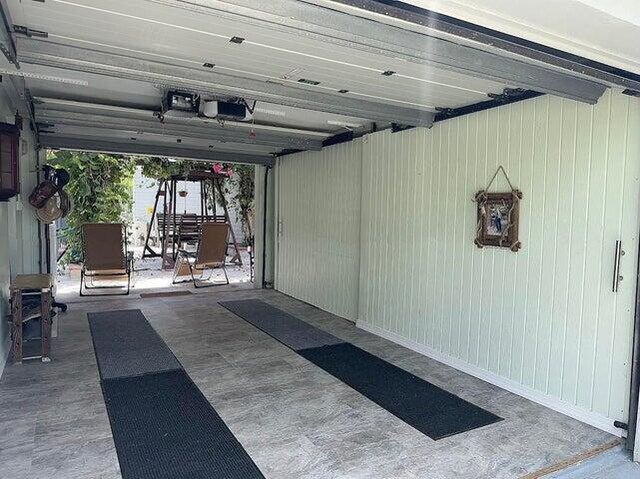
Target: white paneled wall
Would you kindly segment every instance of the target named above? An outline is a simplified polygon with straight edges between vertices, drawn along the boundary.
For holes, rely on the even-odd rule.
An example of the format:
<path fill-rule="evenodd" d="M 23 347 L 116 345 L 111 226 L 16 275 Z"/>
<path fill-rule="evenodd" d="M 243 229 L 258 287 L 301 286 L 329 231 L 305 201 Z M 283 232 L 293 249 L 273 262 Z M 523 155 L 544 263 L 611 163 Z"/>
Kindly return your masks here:
<path fill-rule="evenodd" d="M 291 155 L 280 158 L 276 167 L 278 199 L 277 209 L 278 251 L 276 278 L 276 289 L 352 321 L 357 320 L 360 234 L 361 161 L 361 139 L 350 143 L 329 147 L 319 152 L 308 152 Z"/>
<path fill-rule="evenodd" d="M 37 183 L 38 152 L 36 148 L 36 139 L 26 120 L 21 134 L 19 164 L 20 168 L 21 194 L 4 202 L 0 202 L 0 319 L 0 354 L 0 376 L 9 352 L 9 325 L 4 319 L 9 313 L 9 287 L 11 279 L 17 274 L 39 272 L 39 253 L 40 247 L 38 233 L 39 226 L 34 210 L 28 202 L 28 196 Z M 0 86 L 0 121 L 13 123 L 18 99 L 9 97 L 4 82 Z"/>
<path fill-rule="evenodd" d="M 640 100 L 608 91 L 596 106 L 546 96 L 437 123 L 432 129 L 414 129 L 400 133 L 380 132 L 330 150 L 293 156 L 278 165 L 279 176 L 287 186 L 279 192 L 280 209 L 286 218 L 279 253 L 278 288 L 342 316 L 358 319 L 358 325 L 511 390 L 613 432 L 612 420 L 627 420 L 628 397 L 640 207 Z M 522 191 L 520 234 L 523 248 L 517 253 L 497 248 L 478 249 L 473 243 L 476 223 L 474 192 L 484 188 L 498 166 L 503 165 L 515 186 Z M 621 264 L 623 279 L 618 294 L 611 291 L 615 240 L 621 240 L 626 253 Z M 361 234 L 354 232 L 344 210 L 361 188 Z M 357 282 L 345 273 L 328 276 L 322 268 L 352 271 L 360 251 L 360 274 Z M 326 231 L 343 233 L 327 243 Z M 329 183 L 327 192 L 318 193 L 318 183 Z M 348 218 L 356 217 L 356 205 L 350 205 Z M 345 169 L 339 178 L 332 176 L 338 166 Z M 351 304 L 358 297 L 357 317 Z M 350 304 L 345 310 L 335 304 Z M 508 188 L 503 180 L 497 188 Z"/>
<path fill-rule="evenodd" d="M 640 102 L 619 94 L 607 95 L 594 107 L 548 96 L 439 123 L 431 131 L 415 130 L 399 135 L 386 132 L 368 137 L 364 140 L 363 223 L 359 321 L 367 325 L 408 340 L 428 351 L 472 365 L 472 372 L 488 371 L 487 378 L 501 378 L 592 413 L 592 421 L 607 418 L 626 420 L 635 285 L 633 281 L 637 252 L 640 146 Z M 487 183 L 499 164 L 504 166 L 516 186 L 524 192 L 520 230 L 523 249 L 518 253 L 496 248 L 478 249 L 472 245 L 476 220 L 472 196 Z M 618 238 L 629 253 L 623 259 L 622 274 L 628 278 L 617 294 L 611 292 L 614 245 Z M 396 175 L 387 175 L 387 165 L 392 165 Z"/>

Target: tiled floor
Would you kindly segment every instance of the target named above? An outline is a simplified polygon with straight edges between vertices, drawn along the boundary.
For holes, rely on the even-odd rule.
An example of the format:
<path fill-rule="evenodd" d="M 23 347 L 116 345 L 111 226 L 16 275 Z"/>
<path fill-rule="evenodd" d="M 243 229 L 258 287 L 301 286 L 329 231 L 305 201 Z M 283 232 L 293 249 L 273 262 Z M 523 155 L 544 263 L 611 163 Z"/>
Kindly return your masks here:
<path fill-rule="evenodd" d="M 268 479 L 403 478 L 516 478 L 612 440 L 612 436 L 356 328 L 353 324 L 273 291 L 247 290 L 237 288 L 205 290 L 190 296 L 140 299 L 135 296 L 70 303 L 69 312 L 60 319 L 60 336 L 54 344 L 51 364 L 31 363 L 7 367 L 0 383 L 0 478 L 23 479 L 120 478 L 118 463 L 99 383 L 86 312 L 113 309 L 140 308 L 172 350 Z M 505 421 L 437 441 L 431 440 L 246 322 L 219 306 L 217 301 L 257 297 L 361 347 L 503 417 Z"/>

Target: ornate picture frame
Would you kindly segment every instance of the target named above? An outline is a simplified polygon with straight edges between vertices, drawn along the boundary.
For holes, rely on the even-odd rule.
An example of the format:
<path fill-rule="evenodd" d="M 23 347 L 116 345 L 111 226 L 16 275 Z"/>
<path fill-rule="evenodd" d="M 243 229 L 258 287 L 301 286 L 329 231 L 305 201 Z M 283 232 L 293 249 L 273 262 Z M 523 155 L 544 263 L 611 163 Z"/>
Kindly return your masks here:
<path fill-rule="evenodd" d="M 509 192 L 489 193 L 485 190 L 481 190 L 474 196 L 477 204 L 477 229 L 475 243 L 479 248 L 490 246 L 508 248 L 516 253 L 521 247 L 521 243 L 518 238 L 519 230 L 519 208 L 523 193 L 515 189 Z"/>

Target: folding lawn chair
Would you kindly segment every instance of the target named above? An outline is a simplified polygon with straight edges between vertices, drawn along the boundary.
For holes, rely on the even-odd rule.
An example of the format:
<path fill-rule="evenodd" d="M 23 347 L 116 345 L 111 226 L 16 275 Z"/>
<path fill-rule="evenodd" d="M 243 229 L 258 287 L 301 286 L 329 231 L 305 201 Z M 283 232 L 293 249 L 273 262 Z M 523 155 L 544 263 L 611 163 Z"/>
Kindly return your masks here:
<path fill-rule="evenodd" d="M 97 289 L 119 289 L 123 291 L 115 293 L 93 293 L 94 296 L 117 295 L 128 295 L 130 290 L 131 276 L 133 268 L 133 254 L 128 252 L 125 226 L 120 223 L 87 223 L 82 225 L 82 238 L 83 262 L 81 271 L 80 296 L 88 296 L 82 290 Z M 94 279 L 114 279 L 126 277 L 126 285 L 94 285 Z M 86 284 L 88 279 L 90 284 Z"/>
<path fill-rule="evenodd" d="M 193 281 L 194 287 L 199 288 L 220 285 L 229 284 L 229 279 L 226 271 L 226 267 L 225 263 L 229 231 L 229 225 L 226 223 L 218 223 L 208 222 L 201 225 L 199 241 L 196 252 L 190 252 L 183 249 L 179 250 L 174 270 L 173 285 L 184 281 L 178 281 L 177 277 L 189 275 L 191 279 L 186 281 Z M 208 282 L 213 272 L 210 274 L 209 278 L 204 278 L 205 270 L 217 268 L 222 268 L 225 278 L 225 282 Z"/>

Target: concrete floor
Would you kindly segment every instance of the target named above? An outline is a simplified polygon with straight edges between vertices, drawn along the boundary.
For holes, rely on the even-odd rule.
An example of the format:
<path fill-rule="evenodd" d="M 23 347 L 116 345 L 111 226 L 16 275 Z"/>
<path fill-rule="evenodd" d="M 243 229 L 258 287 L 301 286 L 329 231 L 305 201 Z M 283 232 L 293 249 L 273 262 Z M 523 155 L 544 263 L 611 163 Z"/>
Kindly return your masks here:
<path fill-rule="evenodd" d="M 51 364 L 32 362 L 6 368 L 0 383 L 0 478 L 112 479 L 121 477 L 100 386 L 86 312 L 139 307 L 166 342 L 268 479 L 403 478 L 517 478 L 613 440 L 613 436 L 358 329 L 351 323 L 276 292 L 231 286 L 224 289 L 201 290 L 190 296 L 140 299 L 137 295 L 69 303 L 69 312 L 60 318 L 59 338 L 55 339 Z M 217 304 L 221 300 L 248 298 L 258 297 L 503 417 L 504 421 L 437 441 L 423 435 L 322 370 Z"/>

